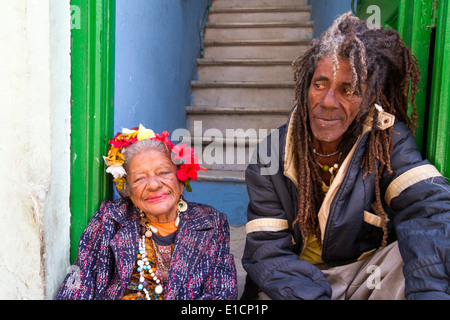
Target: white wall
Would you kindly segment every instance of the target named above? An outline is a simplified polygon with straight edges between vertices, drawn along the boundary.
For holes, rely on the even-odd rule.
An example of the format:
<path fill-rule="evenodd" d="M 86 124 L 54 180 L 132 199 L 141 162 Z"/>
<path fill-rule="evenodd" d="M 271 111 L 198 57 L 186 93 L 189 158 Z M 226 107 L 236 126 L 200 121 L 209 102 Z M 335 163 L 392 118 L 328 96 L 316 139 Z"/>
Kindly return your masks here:
<path fill-rule="evenodd" d="M 69 207 L 70 183 L 70 0 L 0 0 L 0 157 L 1 161 L 0 172 L 0 299 L 39 299 L 52 298 L 69 265 L 69 235 L 70 213 Z"/>

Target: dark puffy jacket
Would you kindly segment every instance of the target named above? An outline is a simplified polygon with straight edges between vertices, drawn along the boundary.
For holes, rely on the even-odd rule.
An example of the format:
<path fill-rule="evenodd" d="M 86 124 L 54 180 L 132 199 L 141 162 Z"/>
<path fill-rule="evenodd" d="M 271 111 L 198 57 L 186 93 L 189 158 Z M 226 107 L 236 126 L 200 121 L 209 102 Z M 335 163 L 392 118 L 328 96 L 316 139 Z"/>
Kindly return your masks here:
<path fill-rule="evenodd" d="M 296 121 L 292 115 L 287 124 L 278 129 L 279 138 L 269 137 L 258 146 L 259 159 L 263 156 L 279 160 L 279 167 L 275 174 L 260 174 L 273 169 L 274 162 L 262 161 L 249 165 L 246 171 L 246 179 L 250 202 L 248 208 L 247 239 L 242 263 L 247 273 L 247 284 L 242 299 L 249 299 L 258 287 L 273 299 L 327 299 L 331 297 L 331 288 L 319 268 L 298 258 L 304 246 L 298 227 L 291 228 L 297 212 L 297 179 L 291 130 Z M 450 299 L 449 282 L 450 258 L 450 187 L 446 179 L 427 161 L 422 159 L 411 133 L 402 122 L 389 121 L 389 115 L 384 113 L 379 117 L 382 130 L 394 125 L 394 146 L 391 158 L 392 175 L 386 172 L 382 177 L 381 184 L 382 197 L 390 214 L 389 233 L 390 242 L 396 236 L 404 263 L 405 295 L 408 299 Z M 363 179 L 364 172 L 360 168 L 370 126 L 365 124 L 363 132 L 354 147 L 344 161 L 319 211 L 319 222 L 322 235 L 322 260 L 329 265 L 341 265 L 353 262 L 364 255 L 380 247 L 382 236 L 380 217 L 370 210 L 375 198 L 374 176 L 370 173 Z"/>

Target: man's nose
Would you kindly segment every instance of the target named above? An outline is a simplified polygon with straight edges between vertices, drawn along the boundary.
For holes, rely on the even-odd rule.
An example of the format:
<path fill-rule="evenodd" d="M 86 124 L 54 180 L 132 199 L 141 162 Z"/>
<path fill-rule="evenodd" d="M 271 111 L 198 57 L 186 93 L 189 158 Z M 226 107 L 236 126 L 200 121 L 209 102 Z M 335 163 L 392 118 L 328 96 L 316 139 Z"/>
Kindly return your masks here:
<path fill-rule="evenodd" d="M 338 102 L 336 93 L 336 89 L 334 87 L 330 87 L 325 94 L 325 95 L 322 101 L 322 106 L 326 108 L 337 108 L 338 106 Z"/>

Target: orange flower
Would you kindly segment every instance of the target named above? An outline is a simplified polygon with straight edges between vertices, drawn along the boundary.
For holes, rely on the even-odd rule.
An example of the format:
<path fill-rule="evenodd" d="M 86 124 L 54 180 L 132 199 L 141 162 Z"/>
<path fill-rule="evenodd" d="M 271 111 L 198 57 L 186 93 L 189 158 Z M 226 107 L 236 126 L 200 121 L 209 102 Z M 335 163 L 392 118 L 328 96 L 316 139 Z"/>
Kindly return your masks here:
<path fill-rule="evenodd" d="M 111 147 L 106 158 L 105 156 L 104 159 L 106 163 L 108 166 L 115 165 L 123 165 L 125 159 L 123 154 L 120 151 L 122 150 L 117 148 Z"/>

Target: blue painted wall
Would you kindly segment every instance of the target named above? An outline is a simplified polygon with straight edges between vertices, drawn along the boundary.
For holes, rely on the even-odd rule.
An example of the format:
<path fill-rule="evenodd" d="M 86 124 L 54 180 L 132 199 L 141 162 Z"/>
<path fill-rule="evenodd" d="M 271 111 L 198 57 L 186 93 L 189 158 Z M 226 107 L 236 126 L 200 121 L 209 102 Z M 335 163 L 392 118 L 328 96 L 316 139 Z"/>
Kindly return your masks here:
<path fill-rule="evenodd" d="M 352 10 L 351 6 L 352 0 L 310 0 L 311 10 L 311 20 L 314 21 L 314 26 L 313 37 L 316 38 L 323 32 L 327 30 L 335 19 L 340 15 L 344 13 Z"/>
<path fill-rule="evenodd" d="M 186 124 L 185 107 L 191 104 L 191 94 L 189 81 L 196 78 L 196 60 L 200 55 L 200 33 L 209 0 L 116 0 L 115 94 L 114 127 L 114 133 L 141 124 L 158 132 L 166 130 L 170 132 L 178 128 L 185 128 Z M 119 197 L 116 191 L 113 198 Z"/>
<path fill-rule="evenodd" d="M 183 195 L 186 200 L 210 205 L 227 215 L 227 218 L 230 225 L 245 225 L 247 222 L 247 215 L 246 213 L 249 200 L 245 183 L 228 181 L 215 182 L 213 181 L 193 181 L 191 184 L 193 191 L 191 192 L 184 192 Z"/>
<path fill-rule="evenodd" d="M 185 106 L 190 105 L 191 97 L 189 81 L 196 77 L 196 58 L 200 56 L 200 32 L 208 0 L 116 0 L 116 58 L 115 95 L 115 113 L 114 126 L 115 132 L 141 124 L 158 132 L 165 130 L 172 131 L 177 128 L 184 128 L 186 124 Z"/>

